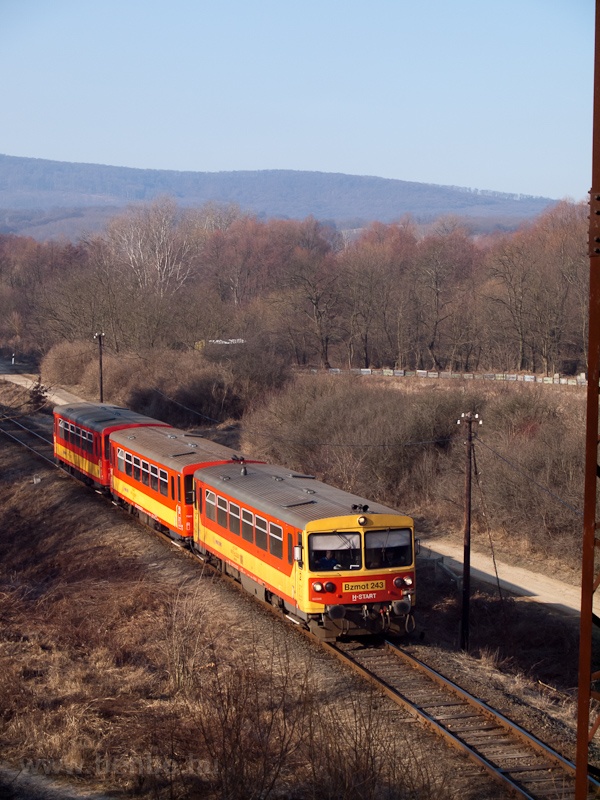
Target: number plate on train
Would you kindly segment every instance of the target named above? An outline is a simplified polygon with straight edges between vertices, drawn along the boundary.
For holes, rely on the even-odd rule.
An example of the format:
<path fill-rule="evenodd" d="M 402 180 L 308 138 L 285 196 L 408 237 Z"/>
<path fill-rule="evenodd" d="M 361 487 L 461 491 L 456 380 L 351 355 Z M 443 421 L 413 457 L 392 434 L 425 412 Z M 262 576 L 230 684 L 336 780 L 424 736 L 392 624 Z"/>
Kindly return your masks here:
<path fill-rule="evenodd" d="M 385 590 L 385 581 L 381 580 L 376 581 L 350 582 L 343 582 L 343 592 L 359 592 L 381 590 Z"/>

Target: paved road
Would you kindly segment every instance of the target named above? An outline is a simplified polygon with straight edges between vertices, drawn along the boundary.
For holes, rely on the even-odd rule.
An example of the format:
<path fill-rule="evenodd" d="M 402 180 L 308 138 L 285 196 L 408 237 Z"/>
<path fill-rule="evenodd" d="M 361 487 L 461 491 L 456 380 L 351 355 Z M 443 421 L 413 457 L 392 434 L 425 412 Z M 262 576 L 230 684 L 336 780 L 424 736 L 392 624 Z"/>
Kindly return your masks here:
<path fill-rule="evenodd" d="M 38 380 L 38 376 L 34 374 L 21 372 L 22 367 L 18 364 L 13 365 L 9 359 L 0 359 L 0 379 L 4 379 L 27 388 L 31 388 Z M 48 398 L 51 405 L 57 405 L 77 402 L 81 402 L 81 398 L 59 387 L 49 387 Z"/>
<path fill-rule="evenodd" d="M 550 606 L 556 610 L 572 615 L 579 615 L 581 602 L 581 586 L 573 586 L 547 576 L 497 560 L 495 564 L 500 584 L 503 590 L 539 603 Z M 443 557 L 443 563 L 458 577 L 462 577 L 463 567 L 463 547 L 437 539 L 430 541 L 422 540 L 422 558 L 430 558 Z M 471 550 L 471 573 L 472 579 L 496 586 L 497 582 L 496 572 L 491 555 Z M 600 598 L 597 593 L 594 600 L 594 612 L 600 615 Z"/>

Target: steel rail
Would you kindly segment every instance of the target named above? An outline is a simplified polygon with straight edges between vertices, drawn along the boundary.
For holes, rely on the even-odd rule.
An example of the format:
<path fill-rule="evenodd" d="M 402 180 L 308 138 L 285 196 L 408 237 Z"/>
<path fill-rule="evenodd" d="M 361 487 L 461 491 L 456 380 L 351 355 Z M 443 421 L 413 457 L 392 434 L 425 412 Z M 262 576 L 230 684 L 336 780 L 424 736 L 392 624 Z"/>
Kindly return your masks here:
<path fill-rule="evenodd" d="M 464 753 L 494 779 L 519 797 L 531 800 L 572 798 L 575 785 L 575 765 L 530 733 L 487 704 L 470 694 L 438 672 L 387 641 L 383 650 L 346 650 L 343 644 L 324 644 L 326 649 L 376 686 L 397 704 L 403 707 L 416 719 L 442 737 L 450 744 Z M 589 797 L 597 797 L 600 783 L 589 778 Z M 526 763 L 503 767 L 498 764 L 512 761 Z M 398 664 L 407 668 L 401 675 L 397 673 Z M 369 664 L 387 658 L 386 664 Z"/>
<path fill-rule="evenodd" d="M 55 464 L 54 457 L 50 458 L 26 443 L 14 433 L 6 429 L 5 424 L 9 423 L 16 426 L 23 432 L 36 437 L 51 448 L 53 448 L 53 444 L 52 440 L 35 430 L 26 426 L 20 422 L 6 415 L 0 416 L 0 432 L 15 442 L 21 445 L 45 461 L 53 466 L 58 466 Z"/>

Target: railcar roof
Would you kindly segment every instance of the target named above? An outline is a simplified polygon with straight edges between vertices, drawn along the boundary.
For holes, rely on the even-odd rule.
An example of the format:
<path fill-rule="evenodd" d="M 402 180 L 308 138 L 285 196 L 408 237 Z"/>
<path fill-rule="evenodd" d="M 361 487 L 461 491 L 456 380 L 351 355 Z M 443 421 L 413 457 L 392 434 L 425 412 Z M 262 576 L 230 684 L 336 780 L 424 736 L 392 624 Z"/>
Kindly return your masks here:
<path fill-rule="evenodd" d="M 105 404 L 97 404 L 82 402 L 55 406 L 54 412 L 74 424 L 82 425 L 90 429 L 101 433 L 108 428 L 118 425 L 148 425 L 152 424 L 161 426 L 166 424 L 126 408 Z"/>
<path fill-rule="evenodd" d="M 176 471 L 180 471 L 182 467 L 191 465 L 217 461 L 228 461 L 236 455 L 235 451 L 225 446 L 191 433 L 171 427 L 139 427 L 139 428 L 119 430 L 111 434 L 111 441 L 116 443 L 135 454 L 164 465 Z"/>
<path fill-rule="evenodd" d="M 368 514 L 390 514 L 399 515 L 403 513 L 381 504 L 336 488 L 313 478 L 282 467 L 263 464 L 245 464 L 245 475 L 241 465 L 228 463 L 200 469 L 195 473 L 195 477 L 214 490 L 230 496 L 251 507 L 259 507 L 266 513 L 299 528 L 303 528 L 307 522 L 335 516 L 358 514 L 363 513 L 352 505 L 368 506 Z"/>

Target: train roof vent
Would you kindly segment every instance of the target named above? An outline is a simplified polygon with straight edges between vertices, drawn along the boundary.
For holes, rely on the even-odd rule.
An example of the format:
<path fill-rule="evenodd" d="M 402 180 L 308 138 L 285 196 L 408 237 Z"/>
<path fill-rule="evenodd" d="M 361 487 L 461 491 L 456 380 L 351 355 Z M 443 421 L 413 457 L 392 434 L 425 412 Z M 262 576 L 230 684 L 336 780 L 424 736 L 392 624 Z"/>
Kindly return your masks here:
<path fill-rule="evenodd" d="M 293 478 L 316 479 L 314 475 L 302 474 L 295 474 L 291 473 L 293 474 L 288 474 L 288 477 Z"/>
<path fill-rule="evenodd" d="M 172 439 L 177 439 L 177 435 L 173 434 L 167 434 L 167 438 Z"/>
<path fill-rule="evenodd" d="M 303 491 L 308 494 L 312 494 L 311 495 L 316 493 L 315 490 L 306 488 Z"/>
<path fill-rule="evenodd" d="M 279 482 L 284 480 L 283 479 L 281 476 L 273 475 L 272 478 L 274 480 Z"/>
<path fill-rule="evenodd" d="M 284 508 L 292 508 L 305 505 L 316 504 L 317 500 L 303 500 L 283 505 Z"/>

